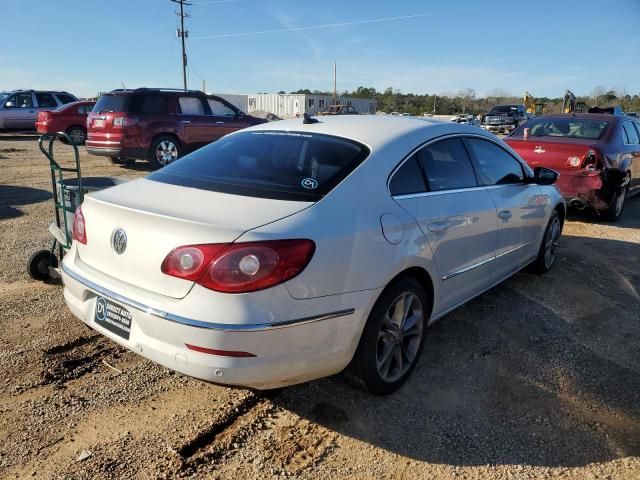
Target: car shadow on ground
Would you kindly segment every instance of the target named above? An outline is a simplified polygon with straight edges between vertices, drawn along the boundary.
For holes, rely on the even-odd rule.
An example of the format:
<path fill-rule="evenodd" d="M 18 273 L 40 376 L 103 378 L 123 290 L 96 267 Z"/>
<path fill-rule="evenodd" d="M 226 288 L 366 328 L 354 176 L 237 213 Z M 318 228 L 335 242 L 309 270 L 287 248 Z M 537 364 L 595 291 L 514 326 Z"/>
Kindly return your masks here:
<path fill-rule="evenodd" d="M 634 197 L 626 199 L 623 212 L 617 222 L 612 222 L 604 220 L 598 212 L 590 208 L 586 208 L 581 211 L 571 208 L 568 212 L 568 219 L 575 222 L 590 224 L 613 225 L 620 228 L 625 228 L 640 229 L 640 195 L 635 195 Z"/>
<path fill-rule="evenodd" d="M 40 202 L 50 199 L 52 195 L 50 191 L 28 187 L 8 185 L 0 185 L 0 220 L 4 219 L 13 218 L 21 216 L 24 213 L 15 207 Z"/>
<path fill-rule="evenodd" d="M 145 161 L 136 161 L 133 163 L 120 165 L 121 168 L 127 170 L 141 172 L 153 172 L 154 170 L 149 162 Z"/>
<path fill-rule="evenodd" d="M 452 465 L 524 465 L 559 467 L 579 466 L 640 454 L 640 247 L 634 243 L 579 237 L 564 237 L 558 264 L 546 277 L 520 273 L 457 310 L 429 328 L 421 361 L 406 385 L 394 395 L 374 398 L 353 384 L 345 374 L 285 389 L 274 399 L 281 407 L 347 436 L 420 461 Z M 627 257 L 624 270 L 609 261 L 617 254 Z"/>

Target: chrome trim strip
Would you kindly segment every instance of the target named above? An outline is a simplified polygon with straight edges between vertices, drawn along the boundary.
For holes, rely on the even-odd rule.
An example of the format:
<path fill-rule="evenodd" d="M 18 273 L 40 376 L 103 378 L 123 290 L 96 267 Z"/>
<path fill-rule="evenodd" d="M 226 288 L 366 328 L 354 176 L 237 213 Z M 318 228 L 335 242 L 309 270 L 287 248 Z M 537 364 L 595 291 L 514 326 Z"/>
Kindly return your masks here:
<path fill-rule="evenodd" d="M 453 272 L 449 274 L 442 277 L 443 282 L 444 281 L 469 271 L 487 264 L 497 259 L 514 252 L 531 244 L 534 241 L 531 241 L 524 244 L 518 246 L 487 259 L 484 260 L 478 263 L 464 268 Z"/>
<path fill-rule="evenodd" d="M 307 317 L 277 322 L 271 322 L 248 324 L 225 324 L 201 321 L 188 318 L 162 311 L 148 306 L 141 303 L 118 294 L 106 288 L 102 287 L 74 272 L 62 262 L 62 271 L 67 275 L 80 283 L 89 289 L 97 293 L 122 304 L 136 309 L 159 318 L 181 324 L 206 329 L 229 332 L 250 332 L 270 330 L 302 325 L 339 317 L 353 314 L 356 309 L 353 308 Z"/>
<path fill-rule="evenodd" d="M 442 277 L 443 282 L 444 281 L 482 266 L 487 264 L 495 260 L 497 258 L 494 256 L 475 264 L 453 272 Z"/>

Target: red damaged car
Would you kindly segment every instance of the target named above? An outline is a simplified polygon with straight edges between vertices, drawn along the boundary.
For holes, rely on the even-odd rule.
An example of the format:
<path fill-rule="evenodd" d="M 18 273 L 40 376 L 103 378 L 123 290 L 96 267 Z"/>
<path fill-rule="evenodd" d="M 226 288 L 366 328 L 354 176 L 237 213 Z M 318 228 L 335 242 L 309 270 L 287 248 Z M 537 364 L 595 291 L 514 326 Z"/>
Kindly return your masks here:
<path fill-rule="evenodd" d="M 607 219 L 613 221 L 617 220 L 622 212 L 625 199 L 640 192 L 640 123 L 638 119 L 622 115 L 596 114 L 553 114 L 532 118 L 503 139 L 533 168 L 540 166 L 550 168 L 560 173 L 560 177 L 555 183 L 569 205 L 581 210 L 587 207 L 592 207 Z"/>
<path fill-rule="evenodd" d="M 96 102 L 89 101 L 78 101 L 66 104 L 54 110 L 39 111 L 35 124 L 38 134 L 61 132 L 66 132 L 76 145 L 80 145 L 84 144 L 86 137 L 86 119 Z"/>

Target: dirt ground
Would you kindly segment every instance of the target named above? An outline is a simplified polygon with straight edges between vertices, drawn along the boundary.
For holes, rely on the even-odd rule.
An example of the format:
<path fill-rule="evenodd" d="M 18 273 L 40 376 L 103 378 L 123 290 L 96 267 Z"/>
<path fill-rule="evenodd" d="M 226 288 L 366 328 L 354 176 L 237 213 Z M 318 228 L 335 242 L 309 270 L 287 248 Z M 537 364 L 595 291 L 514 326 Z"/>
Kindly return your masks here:
<path fill-rule="evenodd" d="M 342 375 L 265 394 L 207 384 L 162 368 L 120 347 L 84 326 L 65 309 L 61 284 L 33 282 L 24 272 L 28 254 L 48 244 L 47 227 L 53 218 L 48 165 L 33 138 L 0 140 L 0 478 L 49 478 L 72 479 L 193 477 L 197 478 L 242 479 L 286 477 L 306 479 L 485 479 L 502 478 L 640 479 L 640 199 L 628 201 L 622 222 L 611 226 L 586 213 L 569 217 L 555 268 L 544 278 L 522 272 L 451 314 L 429 329 L 423 356 L 411 379 L 398 393 L 384 398 L 370 397 Z M 143 162 L 124 169 L 81 150 L 84 175 L 143 176 L 147 170 Z"/>

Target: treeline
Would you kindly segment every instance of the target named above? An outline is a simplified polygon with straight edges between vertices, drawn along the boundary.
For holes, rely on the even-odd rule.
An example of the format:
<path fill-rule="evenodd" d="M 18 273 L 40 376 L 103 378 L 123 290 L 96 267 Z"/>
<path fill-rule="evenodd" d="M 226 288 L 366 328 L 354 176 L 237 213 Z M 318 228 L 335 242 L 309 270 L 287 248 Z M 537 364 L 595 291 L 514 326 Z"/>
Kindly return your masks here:
<path fill-rule="evenodd" d="M 474 89 L 466 89 L 454 94 L 439 95 L 404 93 L 390 87 L 381 92 L 372 87 L 358 87 L 355 91 L 341 91 L 338 95 L 362 98 L 372 98 L 378 100 L 378 110 L 388 113 L 394 112 L 407 113 L 414 115 L 421 115 L 425 113 L 432 113 L 446 115 L 452 115 L 461 113 L 478 114 L 486 112 L 496 105 L 501 104 L 523 104 L 523 96 L 516 96 L 503 89 L 496 89 L 484 97 L 478 97 Z M 640 94 L 630 95 L 625 89 L 615 88 L 608 90 L 601 86 L 593 88 L 588 96 L 577 96 L 577 101 L 586 103 L 588 107 L 595 106 L 607 107 L 612 106 L 620 106 L 624 112 L 640 112 Z M 542 97 L 535 97 L 536 103 L 546 103 L 546 113 L 558 113 L 562 110 L 563 96 L 554 98 Z M 289 93 L 304 94 L 332 95 L 332 92 L 304 89 Z"/>

